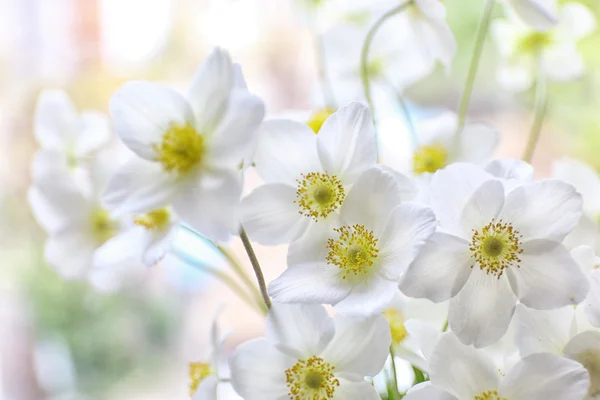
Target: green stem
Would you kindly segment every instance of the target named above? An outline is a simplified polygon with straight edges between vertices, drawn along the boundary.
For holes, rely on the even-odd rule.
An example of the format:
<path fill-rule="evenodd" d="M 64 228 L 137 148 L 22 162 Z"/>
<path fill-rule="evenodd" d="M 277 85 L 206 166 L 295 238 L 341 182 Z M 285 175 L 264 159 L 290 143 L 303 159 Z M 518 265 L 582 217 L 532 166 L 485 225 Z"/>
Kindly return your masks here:
<path fill-rule="evenodd" d="M 402 110 L 406 120 L 408 127 L 410 136 L 414 146 L 417 147 L 418 145 L 418 139 L 413 120 L 409 110 L 406 103 L 401 95 L 397 94 L 397 100 Z"/>
<path fill-rule="evenodd" d="M 375 115 L 374 111 L 369 76 L 369 55 L 372 42 L 375 36 L 383 24 L 392 17 L 404 11 L 413 1 L 406 1 L 406 2 L 395 7 L 381 16 L 374 24 L 368 32 L 362 47 L 361 56 L 361 62 L 360 67 L 362 83 L 365 97 L 369 106 Z"/>
<path fill-rule="evenodd" d="M 478 69 L 480 60 L 491 19 L 493 9 L 495 4 L 495 0 L 486 0 L 485 6 L 477 33 L 474 51 L 472 56 L 465 86 L 460 102 L 458 113 L 457 136 L 459 136 L 464 125 Z"/>
<path fill-rule="evenodd" d="M 426 379 L 424 373 L 418 368 L 414 366 L 412 366 L 413 371 L 415 375 L 415 378 L 413 386 L 426 381 Z"/>
<path fill-rule="evenodd" d="M 337 109 L 337 104 L 333 89 L 331 85 L 327 71 L 324 54 L 325 54 L 323 40 L 321 35 L 315 34 L 315 55 L 317 66 L 317 71 L 320 85 L 325 106 L 333 109 Z"/>
<path fill-rule="evenodd" d="M 539 140 L 548 105 L 548 94 L 545 80 L 542 74 L 538 74 L 538 79 L 536 83 L 535 115 L 527 144 L 522 159 L 527 162 L 531 163 L 535 149 Z"/>
<path fill-rule="evenodd" d="M 226 259 L 229 263 L 233 270 L 246 286 L 250 290 L 257 301 L 262 305 L 262 298 L 260 293 L 255 284 L 244 270 L 243 267 L 231 251 L 223 246 L 219 245 L 215 247 L 219 250 L 219 251 Z"/>
<path fill-rule="evenodd" d="M 240 227 L 240 237 L 247 253 L 255 274 L 257 279 L 260 291 L 265 305 L 266 305 L 267 309 L 271 309 L 271 301 L 268 295 L 263 273 L 251 243 L 243 227 Z"/>
<path fill-rule="evenodd" d="M 446 332 L 448 330 L 449 324 L 449 320 L 446 320 L 442 328 L 442 332 Z"/>
<path fill-rule="evenodd" d="M 391 362 L 392 370 L 392 379 L 395 398 L 397 399 L 401 398 L 401 395 L 398 388 L 398 384 L 397 371 L 395 360 L 395 353 L 392 345 L 391 344 L 390 349 Z"/>

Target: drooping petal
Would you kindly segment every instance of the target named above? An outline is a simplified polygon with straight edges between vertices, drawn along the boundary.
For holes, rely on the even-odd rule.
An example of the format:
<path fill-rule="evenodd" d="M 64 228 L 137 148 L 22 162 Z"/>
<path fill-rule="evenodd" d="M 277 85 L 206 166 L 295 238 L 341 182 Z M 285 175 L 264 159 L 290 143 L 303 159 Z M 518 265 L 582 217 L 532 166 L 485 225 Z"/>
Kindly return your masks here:
<path fill-rule="evenodd" d="M 485 169 L 486 171 L 495 177 L 502 180 L 505 185 L 506 190 L 509 191 L 520 184 L 525 183 L 530 183 L 533 179 L 533 166 L 527 162 L 517 159 L 495 159 L 486 164 Z"/>
<path fill-rule="evenodd" d="M 520 18 L 532 28 L 539 31 L 546 31 L 554 27 L 558 22 L 558 17 L 554 8 L 542 0 L 508 0 L 510 4 Z"/>
<path fill-rule="evenodd" d="M 368 382 L 364 380 L 356 381 L 352 381 L 342 378 L 338 378 L 340 384 L 337 388 L 336 386 L 332 400 L 380 400 L 381 398 L 373 386 Z"/>
<path fill-rule="evenodd" d="M 163 135 L 174 125 L 184 126 L 190 123 L 194 126 L 192 112 L 186 99 L 180 93 L 160 84 L 143 81 L 135 81 L 124 84 L 112 97 L 110 103 L 110 115 L 116 132 L 126 145 L 139 156 L 148 160 L 154 160 L 156 156 L 153 146 L 161 143 Z"/>
<path fill-rule="evenodd" d="M 471 267 L 473 263 L 469 250 L 469 242 L 461 238 L 441 232 L 437 232 L 428 240 L 417 257 L 406 272 L 400 284 L 401 291 L 408 296 L 428 299 L 435 302 L 445 301 L 453 297 L 462 289 L 471 273 Z"/>
<path fill-rule="evenodd" d="M 300 214 L 299 208 L 295 203 L 297 195 L 294 187 L 284 184 L 267 184 L 257 188 L 241 201 L 241 221 L 249 236 L 254 240 L 263 245 L 271 245 L 291 242 L 305 232 L 308 227 L 310 219 Z"/>
<path fill-rule="evenodd" d="M 522 357 L 536 353 L 547 352 L 561 355 L 565 345 L 569 342 L 571 326 L 575 315 L 573 307 L 565 307 L 557 310 L 545 311 L 531 309 L 519 303 L 515 314 L 516 330 L 516 344 Z"/>
<path fill-rule="evenodd" d="M 335 366 L 337 372 L 356 374 L 360 376 L 375 376 L 381 371 L 387 358 L 391 341 L 390 329 L 384 317 L 380 315 L 367 318 L 356 318 L 336 315 L 334 319 L 335 327 L 335 334 L 332 340 L 322 354 L 323 359 Z"/>
<path fill-rule="evenodd" d="M 500 382 L 500 374 L 497 368 L 484 352 L 461 343 L 453 333 L 449 332 L 443 334 L 433 351 L 430 362 L 431 366 L 431 383 L 437 388 L 443 390 L 459 399 L 471 399 L 487 391 L 498 389 Z"/>
<path fill-rule="evenodd" d="M 498 180 L 491 180 L 484 183 L 476 190 L 467 203 L 461 213 L 460 219 L 464 237 L 472 236 L 474 231 L 480 230 L 492 221 L 496 219 L 501 210 L 504 205 L 505 198 L 503 185 Z"/>
<path fill-rule="evenodd" d="M 424 382 L 411 388 L 408 392 L 403 398 L 405 400 L 458 400 L 456 397 L 442 390 L 432 386 L 430 382 Z"/>
<path fill-rule="evenodd" d="M 527 306 L 536 309 L 553 309 L 565 306 L 578 304 L 585 299 L 589 289 L 589 284 L 584 275 L 566 249 L 559 243 L 547 240 L 536 240 L 522 243 L 523 254 L 520 255 L 520 268 L 509 268 L 506 272 L 512 287 L 521 302 Z"/>
<path fill-rule="evenodd" d="M 45 90 L 40 95 L 38 100 L 35 114 L 34 131 L 35 138 L 43 149 L 64 152 L 72 145 L 78 132 L 78 117 L 77 112 L 73 103 L 65 92 L 60 90 Z"/>
<path fill-rule="evenodd" d="M 362 172 L 376 163 L 377 155 L 376 137 L 372 114 L 368 107 L 359 103 L 352 103 L 335 112 L 323 125 L 317 137 L 318 150 L 322 165 L 326 172 L 335 174 L 341 177 L 343 182 L 351 184 Z"/>
<path fill-rule="evenodd" d="M 80 157 L 85 156 L 105 146 L 110 140 L 112 136 L 107 116 L 99 112 L 88 111 L 81 114 L 81 130 L 77 138 L 74 151 Z"/>
<path fill-rule="evenodd" d="M 505 397 L 514 400 L 574 400 L 583 399 L 587 393 L 589 384 L 589 376 L 586 370 L 577 362 L 549 353 L 539 353 L 526 357 L 515 365 L 507 374 L 502 381 L 499 393 L 501 397 Z"/>
<path fill-rule="evenodd" d="M 293 350 L 301 357 L 308 357 L 321 354 L 333 338 L 334 334 L 334 323 L 323 306 L 314 304 L 283 304 L 274 302 L 267 317 L 266 328 L 266 337 L 269 342 L 279 347 Z"/>
<path fill-rule="evenodd" d="M 180 218 L 206 237 L 216 241 L 225 241 L 229 239 L 231 233 L 237 232 L 239 225 L 239 207 L 242 188 L 241 176 L 238 171 L 222 169 L 224 170 L 213 170 L 191 177 L 185 184 L 184 188 L 175 195 L 173 201 L 173 210 Z"/>
<path fill-rule="evenodd" d="M 294 359 L 277 350 L 268 343 L 265 338 L 251 340 L 238 346 L 229 362 L 231 373 L 231 383 L 236 392 L 246 400 L 283 399 L 287 397 L 288 389 L 286 385 L 286 377 L 285 370 L 292 367 L 296 363 Z"/>
<path fill-rule="evenodd" d="M 517 299 L 510 286 L 506 277 L 498 277 L 474 266 L 472 274 L 461 292 L 450 301 L 449 316 L 448 315 L 449 325 L 452 330 L 463 343 L 477 347 L 485 347 L 497 342 L 507 331 L 514 312 Z"/>
<path fill-rule="evenodd" d="M 590 377 L 590 386 L 588 392 L 590 398 L 595 399 L 600 393 L 600 332 L 590 330 L 574 336 L 564 349 L 565 356 L 582 364 L 588 372 Z"/>
<path fill-rule="evenodd" d="M 139 158 L 135 158 L 123 165 L 111 178 L 102 196 L 103 204 L 117 214 L 123 215 L 130 214 L 139 214 L 166 207 L 170 204 L 177 189 L 176 176 L 165 172 L 160 164 L 147 161 Z"/>
<path fill-rule="evenodd" d="M 372 315 L 383 311 L 398 292 L 397 281 L 385 279 L 374 272 L 374 275 L 366 277 L 361 283 L 354 283 L 350 292 L 347 296 L 336 304 L 336 311 L 341 314 L 357 316 Z"/>

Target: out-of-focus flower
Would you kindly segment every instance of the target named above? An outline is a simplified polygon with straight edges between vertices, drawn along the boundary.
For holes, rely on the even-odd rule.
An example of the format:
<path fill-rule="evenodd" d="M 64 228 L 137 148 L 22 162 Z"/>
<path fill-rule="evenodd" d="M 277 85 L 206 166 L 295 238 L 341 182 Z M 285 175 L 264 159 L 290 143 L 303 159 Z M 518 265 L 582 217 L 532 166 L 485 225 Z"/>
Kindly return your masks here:
<path fill-rule="evenodd" d="M 238 206 L 241 193 L 241 174 L 239 167 L 255 145 L 255 134 L 264 114 L 264 106 L 261 100 L 249 93 L 242 81 L 241 76 L 225 51 L 217 48 L 200 67 L 186 97 L 173 90 L 158 84 L 146 82 L 129 82 L 118 90 L 111 100 L 111 114 L 117 133 L 123 141 L 138 157 L 126 164 L 112 178 L 103 197 L 104 202 L 119 215 L 145 213 L 171 205 L 176 214 L 202 234 L 214 240 L 227 240 L 231 233 L 238 229 Z"/>
<path fill-rule="evenodd" d="M 292 242 L 311 228 L 327 231 L 337 224 L 341 208 L 350 189 L 361 173 L 375 165 L 377 155 L 375 131 L 370 110 L 362 104 L 352 103 L 336 112 L 325 122 L 317 135 L 306 125 L 288 120 L 271 120 L 263 124 L 259 148 L 254 158 L 256 170 L 266 184 L 257 188 L 242 201 L 242 223 L 251 238 L 262 244 L 271 245 Z"/>
<path fill-rule="evenodd" d="M 440 230 L 430 238 L 404 276 L 400 288 L 407 295 L 439 302 L 450 299 L 449 325 L 463 343 L 483 347 L 498 341 L 508 329 L 517 301 L 536 309 L 550 309 L 578 303 L 586 298 L 589 283 L 567 250 L 560 242 L 576 225 L 581 215 L 581 197 L 572 186 L 557 180 L 544 180 L 520 186 L 507 193 L 502 183 L 478 167 L 467 164 L 454 164 L 435 174 L 432 181 L 432 207 L 438 219 Z"/>
<path fill-rule="evenodd" d="M 581 245 L 586 245 L 592 247 L 596 253 L 600 253 L 600 177 L 596 171 L 585 163 L 572 159 L 564 158 L 554 163 L 552 175 L 555 177 L 573 185 L 582 196 L 583 200 L 583 215 L 574 231 L 565 240 L 565 245 L 570 248 L 574 248 Z"/>
<path fill-rule="evenodd" d="M 533 30 L 514 17 L 507 20 L 495 20 L 492 27 L 492 33 L 503 61 L 498 70 L 497 76 L 500 84 L 509 90 L 522 91 L 530 88 L 536 75 L 540 75 L 545 79 L 562 82 L 577 79 L 585 73 L 585 65 L 576 45 L 578 41 L 589 35 L 595 30 L 596 24 L 594 16 L 586 6 L 578 3 L 567 3 L 559 9 L 557 26 L 545 32 Z"/>
<path fill-rule="evenodd" d="M 431 382 L 418 385 L 411 389 L 404 400 L 464 400 L 468 399 L 483 400 L 498 400 L 502 399 L 519 400 L 580 400 L 586 396 L 590 382 L 588 374 L 579 362 L 547 353 L 533 354 L 520 360 L 503 375 L 500 370 L 487 355 L 484 350 L 475 349 L 460 342 L 453 333 L 449 332 L 443 335 L 434 349 L 431 359 Z"/>
<path fill-rule="evenodd" d="M 589 277 L 590 281 L 590 290 L 587 298 L 585 301 L 585 309 L 587 317 L 590 323 L 596 327 L 600 327 L 600 257 L 597 256 L 593 249 L 587 246 L 579 246 L 571 251 L 571 255 L 578 264 L 585 275 Z"/>
<path fill-rule="evenodd" d="M 393 172 L 375 167 L 361 174 L 347 194 L 340 209 L 340 219 L 328 229 L 312 230 L 291 244 L 288 255 L 288 269 L 269 285 L 269 292 L 275 301 L 282 302 L 324 303 L 336 305 L 336 310 L 345 314 L 364 315 L 379 313 L 388 305 L 396 293 L 399 279 L 425 242 L 435 230 L 436 224 L 435 216 L 429 208 L 413 203 L 401 204 L 407 194 L 411 196 L 415 189 L 408 178 L 398 176 Z"/>
<path fill-rule="evenodd" d="M 590 385 L 587 399 L 595 399 L 600 393 L 600 330 L 579 331 L 575 317 L 575 310 L 571 307 L 549 311 L 532 310 L 522 305 L 518 305 L 515 319 L 517 323 L 516 336 L 516 342 L 522 357 L 537 353 L 551 353 L 567 357 L 579 362 L 588 370 L 590 377 Z"/>
<path fill-rule="evenodd" d="M 389 327 L 382 315 L 360 319 L 341 316 L 329 317 L 325 309 L 318 305 L 287 305 L 274 303 L 267 320 L 266 338 L 252 340 L 239 346 L 230 361 L 232 386 L 243 398 L 249 400 L 291 398 L 299 400 L 314 399 L 379 400 L 379 396 L 371 384 L 363 379 L 367 376 L 375 376 L 382 368 L 387 357 L 391 340 Z"/>
<path fill-rule="evenodd" d="M 507 0 L 507 2 L 522 21 L 529 25 L 532 28 L 539 31 L 547 31 L 556 25 L 558 21 L 556 10 L 556 0 Z"/>

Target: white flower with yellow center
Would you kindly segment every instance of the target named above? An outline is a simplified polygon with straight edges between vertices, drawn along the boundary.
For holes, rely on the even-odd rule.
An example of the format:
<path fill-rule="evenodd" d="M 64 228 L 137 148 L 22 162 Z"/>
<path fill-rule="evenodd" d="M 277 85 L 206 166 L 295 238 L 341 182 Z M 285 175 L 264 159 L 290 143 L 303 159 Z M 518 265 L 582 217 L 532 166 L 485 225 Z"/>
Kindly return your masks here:
<path fill-rule="evenodd" d="M 531 87 L 535 76 L 541 74 L 549 80 L 562 82 L 574 80 L 582 76 L 585 72 L 585 66 L 582 57 L 577 48 L 577 42 L 589 35 L 595 30 L 596 24 L 593 14 L 586 6 L 573 2 L 562 5 L 558 12 L 558 23 L 552 29 L 541 32 L 532 29 L 517 19 L 501 20 L 494 21 L 491 30 L 503 61 L 498 70 L 497 76 L 499 81 L 506 89 L 516 91 L 523 91 Z"/>
<path fill-rule="evenodd" d="M 396 293 L 399 279 L 425 242 L 435 230 L 436 223 L 434 214 L 429 208 L 413 203 L 401 204 L 407 193 L 412 194 L 413 189 L 407 177 L 401 180 L 407 183 L 407 190 L 399 184 L 398 174 L 378 167 L 374 167 L 361 174 L 347 194 L 340 210 L 340 221 L 323 230 L 312 230 L 290 245 L 288 256 L 288 269 L 269 285 L 269 292 L 275 301 L 335 304 L 338 312 L 362 315 L 379 313 L 389 304 Z"/>
<path fill-rule="evenodd" d="M 264 113 L 263 103 L 246 89 L 241 74 L 232 63 L 228 54 L 217 48 L 199 68 L 186 97 L 173 90 L 156 83 L 142 82 L 130 82 L 121 87 L 111 100 L 111 115 L 116 131 L 125 144 L 138 156 L 119 170 L 110 182 L 103 197 L 104 202 L 119 215 L 145 213 L 171 205 L 176 214 L 202 234 L 214 240 L 225 240 L 238 229 L 238 206 L 241 193 L 241 177 L 240 166 L 254 145 L 256 132 Z"/>
<path fill-rule="evenodd" d="M 561 242 L 577 223 L 581 215 L 581 197 L 572 186 L 557 180 L 544 180 L 519 186 L 506 194 L 503 184 L 478 167 L 466 164 L 455 164 L 433 175 L 432 184 L 432 207 L 439 221 L 439 230 L 430 238 L 403 277 L 400 288 L 407 295 L 439 302 L 449 300 L 449 326 L 464 343 L 482 347 L 497 342 L 508 329 L 517 301 L 535 309 L 551 309 L 581 302 L 586 298 L 589 286 L 586 278 Z"/>
<path fill-rule="evenodd" d="M 362 104 L 352 103 L 331 115 L 322 126 L 317 136 L 306 124 L 285 120 L 274 120 L 265 122 L 261 131 L 260 145 L 254 158 L 256 170 L 266 184 L 258 187 L 242 201 L 242 223 L 251 238 L 262 244 L 271 245 L 292 242 L 312 227 L 327 230 L 336 223 L 348 193 L 362 172 L 375 165 L 377 156 L 375 132 L 370 110 Z"/>
<path fill-rule="evenodd" d="M 534 354 L 521 359 L 504 374 L 499 369 L 485 351 L 462 344 L 452 332 L 444 333 L 432 352 L 430 381 L 416 386 L 409 391 L 403 400 L 580 400 L 585 397 L 590 383 L 587 371 L 577 362 L 549 353 Z"/>
<path fill-rule="evenodd" d="M 380 400 L 379 395 L 370 383 L 363 379 L 367 376 L 375 376 L 382 368 L 387 357 L 391 340 L 389 328 L 382 315 L 358 319 L 340 316 L 329 317 L 324 307 L 317 305 L 287 305 L 274 303 L 267 320 L 266 338 L 254 339 L 239 346 L 230 361 L 232 385 L 238 394 L 247 400 Z"/>
<path fill-rule="evenodd" d="M 569 358 L 582 364 L 588 371 L 590 378 L 590 385 L 585 400 L 600 399 L 600 330 L 589 330 L 581 331 L 576 320 L 575 310 L 571 307 L 549 311 L 533 310 L 519 304 L 516 314 L 516 342 L 522 357 L 538 353 L 551 353 Z"/>
<path fill-rule="evenodd" d="M 588 296 L 585 301 L 585 311 L 588 319 L 591 324 L 597 327 L 600 327 L 600 257 L 598 257 L 592 248 L 588 246 L 579 246 L 571 251 L 571 254 L 583 272 L 590 279 L 590 290 Z"/>

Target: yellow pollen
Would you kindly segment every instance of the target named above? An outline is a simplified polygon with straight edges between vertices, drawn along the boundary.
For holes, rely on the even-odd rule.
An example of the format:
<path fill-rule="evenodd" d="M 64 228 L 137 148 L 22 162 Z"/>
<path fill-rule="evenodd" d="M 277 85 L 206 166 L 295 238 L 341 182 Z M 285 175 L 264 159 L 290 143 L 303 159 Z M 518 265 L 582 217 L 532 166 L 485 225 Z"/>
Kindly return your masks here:
<path fill-rule="evenodd" d="M 201 382 L 210 375 L 214 375 L 215 373 L 211 367 L 210 364 L 206 363 L 196 362 L 198 363 L 190 363 L 189 366 L 190 388 L 190 396 L 193 396 Z"/>
<path fill-rule="evenodd" d="M 204 137 L 197 132 L 195 128 L 189 124 L 183 125 L 172 125 L 163 136 L 162 143 L 153 145 L 153 147 L 157 154 L 156 161 L 162 163 L 165 170 L 171 172 L 184 173 L 188 172 L 201 163 L 205 152 L 205 146 Z"/>
<path fill-rule="evenodd" d="M 332 212 L 342 205 L 345 195 L 344 189 L 340 181 L 336 176 L 325 173 L 309 173 L 302 176 L 303 180 L 298 180 L 297 199 L 294 203 L 300 207 L 300 214 L 313 218 L 316 222 L 320 218 L 325 218 Z"/>
<path fill-rule="evenodd" d="M 534 54 L 547 47 L 553 43 L 554 41 L 553 37 L 549 33 L 545 32 L 538 32 L 534 31 L 519 39 L 516 46 L 517 51 L 520 53 Z"/>
<path fill-rule="evenodd" d="M 474 400 L 508 400 L 505 398 L 501 398 L 497 391 L 498 390 L 491 390 L 478 395 L 474 396 Z"/>
<path fill-rule="evenodd" d="M 520 259 L 519 255 L 523 253 L 520 240 L 522 236 L 508 223 L 503 223 L 502 220 L 497 221 L 493 220 L 480 231 L 474 230 L 470 247 L 473 256 L 480 268 L 489 274 L 496 275 L 499 279 L 507 267 L 514 267 L 519 268 Z"/>
<path fill-rule="evenodd" d="M 115 221 L 111 219 L 109 212 L 103 209 L 99 208 L 91 212 L 89 216 L 92 234 L 99 244 L 103 244 L 110 239 L 116 235 L 117 229 L 117 225 Z"/>
<path fill-rule="evenodd" d="M 165 228 L 169 224 L 170 218 L 170 212 L 165 208 L 161 209 L 155 210 L 148 213 L 135 218 L 134 223 L 147 229 L 148 230 L 160 230 Z"/>
<path fill-rule="evenodd" d="M 363 275 L 370 272 L 379 251 L 377 247 L 378 239 L 374 238 L 373 231 L 367 229 L 362 225 L 352 225 L 334 229 L 340 236 L 336 239 L 329 238 L 326 246 L 329 252 L 326 258 L 328 263 L 336 266 L 340 268 L 342 275 L 342 279 L 346 279 L 350 275 L 354 276 Z"/>
<path fill-rule="evenodd" d="M 425 145 L 416 149 L 413 155 L 413 171 L 417 174 L 421 174 L 426 172 L 433 173 L 440 169 L 444 168 L 448 162 L 448 152 L 441 144 L 433 144 L 431 145 Z"/>
<path fill-rule="evenodd" d="M 384 316 L 388 322 L 390 328 L 392 339 L 392 344 L 400 344 L 408 335 L 407 331 L 404 324 L 404 318 L 401 312 L 394 308 L 389 308 L 382 312 Z"/>
<path fill-rule="evenodd" d="M 312 114 L 306 124 L 317 134 L 318 134 L 322 126 L 325 122 L 335 111 L 334 109 L 330 108 L 324 108 L 316 111 Z"/>
<path fill-rule="evenodd" d="M 328 400 L 332 399 L 336 389 L 340 384 L 339 380 L 333 374 L 335 367 L 326 362 L 321 357 L 313 356 L 305 360 L 300 360 L 291 368 L 285 371 L 286 377 L 286 383 L 289 390 L 288 395 L 291 400 Z"/>

